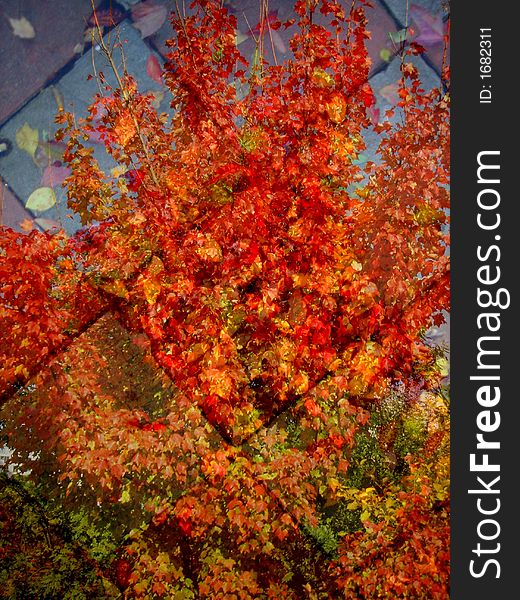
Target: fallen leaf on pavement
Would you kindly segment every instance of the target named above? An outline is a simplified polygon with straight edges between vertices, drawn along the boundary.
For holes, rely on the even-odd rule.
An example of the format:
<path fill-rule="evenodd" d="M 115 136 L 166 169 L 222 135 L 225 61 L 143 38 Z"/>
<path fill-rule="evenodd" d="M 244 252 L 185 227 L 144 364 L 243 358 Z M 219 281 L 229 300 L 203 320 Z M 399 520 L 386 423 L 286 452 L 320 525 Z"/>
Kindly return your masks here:
<path fill-rule="evenodd" d="M 62 93 L 56 86 L 52 85 L 51 84 L 50 89 L 54 97 L 57 107 L 58 111 L 60 111 L 64 110 L 64 98 Z"/>
<path fill-rule="evenodd" d="M 25 220 L 21 221 L 20 226 L 23 231 L 27 231 L 27 232 L 32 230 L 35 229 L 35 222 L 31 219 L 23 219 Z"/>
<path fill-rule="evenodd" d="M 396 105 L 400 100 L 398 92 L 399 88 L 398 83 L 394 83 L 386 85 L 379 90 L 379 95 L 385 99 L 388 103 L 392 105 Z"/>
<path fill-rule="evenodd" d="M 412 19 L 418 27 L 419 31 L 418 36 L 414 39 L 417 43 L 429 46 L 443 42 L 444 30 L 444 26 L 441 14 L 435 15 L 419 5 L 411 4 L 410 13 Z"/>
<path fill-rule="evenodd" d="M 12 147 L 11 141 L 6 138 L 0 138 L 0 156 L 7 155 L 10 151 Z"/>
<path fill-rule="evenodd" d="M 61 185 L 66 178 L 70 175 L 70 168 L 66 166 L 58 166 L 53 164 L 46 167 L 43 173 L 41 181 L 41 185 L 45 187 L 53 187 Z"/>
<path fill-rule="evenodd" d="M 16 142 L 19 148 L 34 157 L 38 144 L 39 134 L 37 129 L 32 129 L 27 122 L 16 132 Z"/>
<path fill-rule="evenodd" d="M 47 210 L 56 204 L 56 197 L 52 188 L 48 187 L 40 187 L 33 191 L 26 202 L 25 207 L 30 210 L 38 212 L 42 212 Z"/>
<path fill-rule="evenodd" d="M 66 144 L 54 141 L 47 142 L 38 142 L 36 149 L 33 155 L 33 159 L 36 165 L 42 169 L 46 169 L 50 165 L 57 161 L 61 161 L 63 157 L 63 154 L 66 148 Z"/>
<path fill-rule="evenodd" d="M 34 28 L 30 22 L 23 16 L 19 19 L 9 18 L 9 21 L 13 30 L 14 35 L 23 39 L 31 39 L 35 37 L 35 32 Z"/>
<path fill-rule="evenodd" d="M 42 218 L 37 218 L 33 220 L 45 231 L 54 230 L 59 230 L 62 226 L 57 222 L 53 220 Z"/>
<path fill-rule="evenodd" d="M 134 27 L 136 27 L 140 32 L 142 38 L 146 38 L 159 30 L 166 20 L 168 12 L 167 6 L 161 4 L 157 4 L 152 0 L 145 0 L 131 7 L 131 13 Z"/>
<path fill-rule="evenodd" d="M 158 60 L 155 55 L 150 55 L 147 61 L 146 66 L 146 71 L 148 75 L 152 80 L 161 85 L 163 84 L 162 76 L 163 72 L 162 68 Z"/>

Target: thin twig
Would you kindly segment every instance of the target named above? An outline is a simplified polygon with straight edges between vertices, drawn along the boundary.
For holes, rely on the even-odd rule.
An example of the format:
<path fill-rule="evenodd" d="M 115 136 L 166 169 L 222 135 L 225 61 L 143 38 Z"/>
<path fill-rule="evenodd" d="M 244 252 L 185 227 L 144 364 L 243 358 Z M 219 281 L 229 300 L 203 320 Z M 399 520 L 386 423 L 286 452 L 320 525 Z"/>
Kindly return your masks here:
<path fill-rule="evenodd" d="M 96 81 L 100 95 L 104 97 L 104 91 L 101 85 L 100 77 L 99 77 L 95 61 L 95 48 L 96 42 L 94 34 L 94 31 L 91 31 L 91 60 L 94 77 Z"/>
<path fill-rule="evenodd" d="M 247 18 L 247 16 L 244 12 L 242 13 L 248 27 L 250 33 L 255 42 L 255 44 L 258 44 L 258 40 L 255 35 L 253 30 Z"/>
<path fill-rule="evenodd" d="M 197 66 L 191 45 L 190 39 L 187 32 L 185 21 L 186 18 L 185 13 L 185 6 L 183 1 L 183 14 L 181 14 L 178 0 L 175 0 L 176 11 L 186 40 L 187 45 L 193 65 L 196 72 L 197 70 Z"/>
<path fill-rule="evenodd" d="M 131 103 L 132 99 L 122 80 L 116 65 L 110 52 L 103 38 L 102 29 L 99 23 L 94 3 L 94 0 L 91 0 L 96 28 L 100 39 L 100 46 L 108 61 L 116 79 L 124 100 L 128 109 L 137 133 L 141 147 L 144 153 L 149 171 L 153 181 L 157 187 L 161 187 L 159 180 L 155 172 L 148 149 L 137 118 L 134 111 Z"/>
<path fill-rule="evenodd" d="M 270 26 L 269 17 L 268 4 L 268 0 L 262 0 L 265 4 L 265 12 L 267 16 L 267 27 L 270 39 L 271 47 L 273 55 L 274 63 L 277 67 L 278 63 L 274 45 L 272 31 Z"/>

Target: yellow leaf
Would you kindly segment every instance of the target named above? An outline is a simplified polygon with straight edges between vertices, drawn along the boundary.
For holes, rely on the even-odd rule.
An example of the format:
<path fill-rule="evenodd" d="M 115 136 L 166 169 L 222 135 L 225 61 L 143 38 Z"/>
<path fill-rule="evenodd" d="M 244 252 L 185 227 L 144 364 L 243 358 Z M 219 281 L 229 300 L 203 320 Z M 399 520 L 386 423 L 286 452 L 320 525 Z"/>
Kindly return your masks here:
<path fill-rule="evenodd" d="M 444 357 L 438 357 L 436 361 L 436 365 L 439 370 L 439 374 L 443 377 L 446 377 L 449 373 L 449 364 L 448 360 Z"/>
<path fill-rule="evenodd" d="M 113 280 L 106 282 L 102 283 L 99 287 L 108 293 L 116 296 L 121 298 L 128 299 L 129 297 L 129 293 L 124 284 L 121 280 Z"/>
<path fill-rule="evenodd" d="M 16 376 L 20 376 L 27 377 L 29 376 L 29 372 L 27 368 L 23 365 L 19 365 L 15 368 L 14 372 Z"/>
<path fill-rule="evenodd" d="M 19 148 L 27 152 L 30 156 L 34 157 L 35 152 L 37 148 L 39 139 L 39 135 L 38 130 L 31 128 L 28 123 L 24 123 L 24 124 L 16 133 L 16 142 Z"/>
<path fill-rule="evenodd" d="M 161 286 L 156 280 L 152 279 L 145 279 L 142 285 L 144 293 L 147 303 L 151 305 L 154 304 L 157 297 L 161 291 Z"/>
<path fill-rule="evenodd" d="M 346 117 L 347 103 L 344 96 L 338 92 L 333 95 L 330 102 L 326 103 L 325 107 L 329 117 L 331 121 L 337 124 L 341 123 Z"/>
<path fill-rule="evenodd" d="M 389 49 L 385 48 L 383 48 L 380 52 L 380 58 L 386 62 L 390 62 L 389 61 L 391 57 L 391 53 Z"/>
<path fill-rule="evenodd" d="M 127 171 L 127 167 L 123 165 L 117 165 L 116 167 L 112 168 L 110 172 L 113 177 L 116 178 L 121 177 Z"/>
<path fill-rule="evenodd" d="M 35 31 L 32 25 L 23 15 L 20 19 L 9 18 L 9 21 L 13 30 L 14 35 L 23 39 L 31 39 L 35 37 Z"/>
<path fill-rule="evenodd" d="M 270 473 L 266 472 L 258 476 L 260 479 L 267 480 L 272 480 L 276 478 L 277 477 L 277 473 L 275 472 Z"/>
<path fill-rule="evenodd" d="M 40 187 L 33 191 L 26 202 L 25 207 L 30 210 L 40 212 L 46 211 L 56 204 L 56 197 L 53 189 L 49 187 Z"/>
<path fill-rule="evenodd" d="M 336 492 L 340 484 L 338 480 L 335 478 L 329 478 L 327 482 L 329 487 L 330 488 L 332 492 Z"/>
<path fill-rule="evenodd" d="M 124 146 L 133 138 L 136 133 L 136 127 L 135 123 L 130 115 L 123 114 L 118 120 L 117 125 L 117 132 L 119 139 L 119 143 Z"/>
<path fill-rule="evenodd" d="M 365 199 L 369 197 L 370 195 L 370 191 L 368 187 L 364 187 L 362 188 L 358 188 L 355 193 L 361 198 Z"/>
<path fill-rule="evenodd" d="M 292 385 L 292 389 L 298 394 L 304 393 L 308 390 L 309 386 L 309 382 L 307 374 L 302 371 L 296 374 L 291 383 Z"/>
<path fill-rule="evenodd" d="M 329 74 L 322 68 L 318 67 L 319 68 L 315 68 L 312 74 L 312 81 L 320 87 L 325 88 L 330 87 L 334 85 L 334 81 L 333 77 Z"/>

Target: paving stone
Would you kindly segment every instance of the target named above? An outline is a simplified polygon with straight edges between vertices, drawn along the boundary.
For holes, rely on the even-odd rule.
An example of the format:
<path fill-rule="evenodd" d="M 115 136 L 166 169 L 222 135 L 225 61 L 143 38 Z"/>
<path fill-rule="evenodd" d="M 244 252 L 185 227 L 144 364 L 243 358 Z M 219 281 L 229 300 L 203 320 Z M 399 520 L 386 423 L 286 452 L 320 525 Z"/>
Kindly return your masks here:
<path fill-rule="evenodd" d="M 4 225 L 16 231 L 23 231 L 20 225 L 23 221 L 32 220 L 33 216 L 28 212 L 20 201 L 12 192 L 5 183 L 0 182 L 0 225 Z"/>
<path fill-rule="evenodd" d="M 433 15 L 441 14 L 443 10 L 443 4 L 448 4 L 442 0 L 415 0 L 411 2 L 408 0 L 379 0 L 383 6 L 385 6 L 391 15 L 395 17 L 403 26 L 405 26 L 408 14 L 408 20 L 411 24 L 410 8 L 415 5 L 420 7 L 426 10 Z"/>
<path fill-rule="evenodd" d="M 99 89 L 96 79 L 86 80 L 93 71 L 93 67 L 104 72 L 108 85 L 116 86 L 116 80 L 99 48 L 86 51 L 77 61 L 72 69 L 68 72 L 55 84 L 44 89 L 21 110 L 4 124 L 0 131 L 0 137 L 10 139 L 12 146 L 11 152 L 0 158 L 0 175 L 9 185 L 17 196 L 25 203 L 32 192 L 42 185 L 43 170 L 37 166 L 30 155 L 18 147 L 15 141 L 17 131 L 26 123 L 33 129 L 38 129 L 40 141 L 51 140 L 58 126 L 53 121 L 57 112 L 56 91 L 63 97 L 65 109 L 71 111 L 78 117 L 86 116 L 87 107 Z M 128 20 L 120 24 L 120 36 L 123 41 L 124 53 L 128 71 L 136 77 L 142 91 L 156 90 L 161 87 L 146 74 L 146 61 L 152 52 Z M 81 227 L 80 219 L 67 208 L 65 192 L 60 186 L 55 186 L 57 201 L 55 206 L 34 216 L 43 218 L 51 224 L 64 228 L 67 233 L 72 234 Z M 101 144 L 94 144 L 95 154 L 103 170 L 107 173 L 114 165 Z M 167 100 L 161 105 L 161 110 L 167 110 Z M 115 41 L 115 34 L 112 34 L 111 41 Z M 120 61 L 116 50 L 116 60 Z"/>
<path fill-rule="evenodd" d="M 91 13 L 91 0 L 55 0 L 43 2 L 39 0 L 2 0 L 2 17 L 0 21 L 0 80 L 2 84 L 2 99 L 0 103 L 0 124 L 19 109 L 63 68 L 74 56 L 74 47 L 82 40 L 85 23 Z M 34 27 L 35 35 L 34 39 L 23 39 L 14 35 L 8 18 L 19 19 L 24 16 Z M 101 0 L 96 0 L 96 5 L 100 4 Z"/>

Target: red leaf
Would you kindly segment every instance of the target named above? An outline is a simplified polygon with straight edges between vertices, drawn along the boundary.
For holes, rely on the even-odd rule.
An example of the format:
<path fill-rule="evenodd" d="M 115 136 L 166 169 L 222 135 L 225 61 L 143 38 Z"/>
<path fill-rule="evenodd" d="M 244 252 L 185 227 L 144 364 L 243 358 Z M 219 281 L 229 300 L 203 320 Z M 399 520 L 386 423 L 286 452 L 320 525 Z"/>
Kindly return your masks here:
<path fill-rule="evenodd" d="M 374 125 L 378 125 L 380 118 L 380 109 L 373 105 L 367 108 L 367 113 L 371 120 Z"/>
<path fill-rule="evenodd" d="M 158 422 L 153 422 L 155 423 L 149 423 L 144 425 L 142 428 L 143 431 L 146 431 L 161 432 L 166 430 L 166 426 L 162 423 Z"/>
<path fill-rule="evenodd" d="M 136 192 L 141 186 L 144 179 L 144 175 L 142 171 L 134 169 L 126 172 L 124 175 L 127 181 L 127 186 L 130 191 Z"/>
<path fill-rule="evenodd" d="M 415 42 L 410 43 L 410 47 L 412 50 L 413 54 L 418 55 L 422 54 L 426 52 L 426 49 L 421 45 Z"/>
<path fill-rule="evenodd" d="M 259 23 L 258 23 L 252 31 L 253 34 L 258 35 L 262 27 L 264 31 L 267 31 L 269 24 L 269 28 L 273 29 L 273 27 L 277 29 L 279 28 L 280 24 L 278 20 L 278 9 L 269 12 L 266 20 L 265 18 Z"/>
<path fill-rule="evenodd" d="M 114 570 L 116 579 L 116 583 L 120 589 L 125 589 L 128 587 L 132 570 L 131 566 L 126 559 L 122 558 L 117 558 L 114 562 L 112 566 Z"/>
<path fill-rule="evenodd" d="M 162 77 L 163 71 L 161 66 L 158 60 L 155 55 L 150 55 L 147 61 L 146 66 L 146 71 L 148 75 L 152 80 L 161 85 L 163 84 Z"/>
<path fill-rule="evenodd" d="M 360 91 L 360 95 L 363 102 L 366 107 L 371 107 L 376 104 L 376 100 L 371 87 L 367 82 L 361 87 Z"/>

